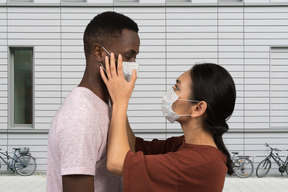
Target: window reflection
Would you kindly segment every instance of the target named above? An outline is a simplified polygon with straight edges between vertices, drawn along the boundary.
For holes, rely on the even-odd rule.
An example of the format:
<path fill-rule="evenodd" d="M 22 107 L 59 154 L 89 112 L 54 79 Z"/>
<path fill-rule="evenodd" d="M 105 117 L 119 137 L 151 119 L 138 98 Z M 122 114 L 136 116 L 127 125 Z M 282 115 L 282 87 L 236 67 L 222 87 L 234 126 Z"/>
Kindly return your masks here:
<path fill-rule="evenodd" d="M 32 124 L 33 109 L 32 106 L 32 96 L 33 96 L 32 92 L 33 88 L 32 83 L 32 69 L 33 57 L 33 53 L 31 49 L 15 49 L 14 52 L 14 124 Z"/>

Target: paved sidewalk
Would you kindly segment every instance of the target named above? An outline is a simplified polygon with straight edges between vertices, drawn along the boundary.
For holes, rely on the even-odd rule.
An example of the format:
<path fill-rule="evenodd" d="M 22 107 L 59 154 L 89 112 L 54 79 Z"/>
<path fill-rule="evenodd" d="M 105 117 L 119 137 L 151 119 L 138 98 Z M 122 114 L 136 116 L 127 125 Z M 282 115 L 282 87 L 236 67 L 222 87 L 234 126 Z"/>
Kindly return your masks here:
<path fill-rule="evenodd" d="M 288 178 L 286 174 L 284 172 L 284 177 L 279 176 L 271 177 L 257 178 L 259 177 L 254 176 L 247 178 L 239 178 L 234 176 L 232 177 L 226 177 L 225 183 L 224 187 L 223 192 L 288 192 Z"/>
<path fill-rule="evenodd" d="M 279 176 L 271 177 L 260 178 L 254 177 L 245 178 L 243 179 L 235 177 L 227 177 L 225 183 L 223 192 L 272 192 L 270 191 L 277 192 L 288 192 L 288 178 L 286 174 L 284 177 Z M 46 177 L 47 176 L 35 173 L 34 175 L 25 177 L 26 176 L 22 176 L 11 174 L 0 174 L 0 191 L 3 192 L 46 192 Z"/>
<path fill-rule="evenodd" d="M 12 173 L 10 174 L 1 174 L 0 177 L 0 191 L 3 192 L 46 192 L 46 175 L 34 173 L 33 175 L 29 176 L 23 176 L 15 175 Z"/>

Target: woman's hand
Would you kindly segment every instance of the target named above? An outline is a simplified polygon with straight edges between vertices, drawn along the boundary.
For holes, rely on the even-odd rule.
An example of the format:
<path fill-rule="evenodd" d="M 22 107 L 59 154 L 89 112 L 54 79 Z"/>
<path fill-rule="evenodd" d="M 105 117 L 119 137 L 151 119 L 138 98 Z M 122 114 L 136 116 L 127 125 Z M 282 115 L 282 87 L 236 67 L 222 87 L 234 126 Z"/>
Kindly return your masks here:
<path fill-rule="evenodd" d="M 135 82 L 137 78 L 136 72 L 134 69 L 130 82 L 127 82 L 124 77 L 122 65 L 122 56 L 119 54 L 118 59 L 117 71 L 115 64 L 115 57 L 113 53 L 111 53 L 110 64 L 109 63 L 109 59 L 107 56 L 105 59 L 105 65 L 107 74 L 107 78 L 104 73 L 104 70 L 101 66 L 100 70 L 101 76 L 108 90 L 113 103 L 112 117 L 111 118 L 108 136 L 107 164 L 107 169 L 111 172 L 119 175 L 123 174 L 124 161 L 127 153 L 130 149 L 127 133 L 127 111 L 128 103 L 135 85 Z"/>
<path fill-rule="evenodd" d="M 116 71 L 115 58 L 114 53 L 111 53 L 110 61 L 110 65 L 108 56 L 105 57 L 105 65 L 107 74 L 107 78 L 101 65 L 100 69 L 100 73 L 103 80 L 108 90 L 113 103 L 113 105 L 124 105 L 128 106 L 128 103 L 135 85 L 135 84 L 137 77 L 136 70 L 133 71 L 132 76 L 130 82 L 127 82 L 124 77 L 122 63 L 122 57 L 119 53 L 118 60 L 117 70 Z"/>

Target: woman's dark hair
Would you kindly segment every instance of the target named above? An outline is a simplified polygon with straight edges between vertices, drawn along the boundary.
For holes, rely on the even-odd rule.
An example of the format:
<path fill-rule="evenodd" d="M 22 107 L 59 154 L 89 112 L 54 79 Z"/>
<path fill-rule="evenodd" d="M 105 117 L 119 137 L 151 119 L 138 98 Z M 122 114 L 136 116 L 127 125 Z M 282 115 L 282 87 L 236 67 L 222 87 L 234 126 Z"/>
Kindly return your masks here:
<path fill-rule="evenodd" d="M 133 20 L 126 16 L 122 14 L 115 12 L 108 11 L 100 14 L 99 14 L 93 18 L 87 26 L 85 30 L 83 39 L 86 58 L 90 55 L 93 49 L 93 44 L 98 43 L 104 46 L 107 44 L 110 39 L 120 37 L 123 29 L 126 29 L 131 30 L 137 32 L 139 31 L 138 26 Z"/>
<path fill-rule="evenodd" d="M 228 71 L 219 65 L 211 63 L 204 63 L 202 64 L 197 64 L 192 67 L 191 72 L 192 85 L 191 94 L 191 99 L 196 100 L 204 101 L 207 103 L 206 116 L 204 120 L 204 128 L 212 134 L 214 138 L 215 143 L 220 151 L 222 151 L 227 157 L 227 161 L 228 173 L 229 175 L 233 174 L 232 162 L 231 157 L 223 141 L 222 135 L 227 132 L 229 128 L 226 122 L 232 114 L 234 109 L 236 97 L 236 93 L 235 84 L 231 76 Z"/>

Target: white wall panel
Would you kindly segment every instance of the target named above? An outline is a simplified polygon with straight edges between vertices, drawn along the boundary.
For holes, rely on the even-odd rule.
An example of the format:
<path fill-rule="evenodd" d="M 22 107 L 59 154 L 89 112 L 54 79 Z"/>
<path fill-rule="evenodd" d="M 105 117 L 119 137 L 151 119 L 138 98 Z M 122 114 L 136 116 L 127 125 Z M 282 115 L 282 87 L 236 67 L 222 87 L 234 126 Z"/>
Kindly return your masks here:
<path fill-rule="evenodd" d="M 271 82 L 270 81 L 271 91 L 271 98 L 270 102 L 271 106 L 271 114 L 270 119 L 271 123 L 271 127 L 276 127 L 287 128 L 288 124 L 287 116 L 288 112 L 288 101 L 287 97 L 288 93 L 288 73 L 287 62 L 282 62 L 284 61 L 282 60 L 287 61 L 288 57 L 288 46 L 286 47 L 271 47 L 271 74 L 270 78 Z"/>
<path fill-rule="evenodd" d="M 138 23 L 141 40 L 140 52 L 136 59 L 140 64 L 139 76 L 128 109 L 129 120 L 137 135 L 148 139 L 157 138 L 165 138 L 176 134 L 175 130 L 181 131 L 178 123 L 171 124 L 162 116 L 161 105 L 162 94 L 169 87 L 175 83 L 175 79 L 198 62 L 212 62 L 220 64 L 230 72 L 236 84 L 237 92 L 237 99 L 234 113 L 228 122 L 231 132 L 225 135 L 225 140 L 230 150 L 237 150 L 244 154 L 256 154 L 263 153 L 265 142 L 279 147 L 287 145 L 287 134 L 272 131 L 287 128 L 288 102 L 287 58 L 288 36 L 288 6 L 255 6 L 262 3 L 269 3 L 269 0 L 245 0 L 244 4 L 254 4 L 254 6 L 216 6 L 217 0 L 205 1 L 207 3 L 213 3 L 208 6 L 196 6 L 203 1 L 193 0 L 184 6 L 159 6 L 151 7 L 150 4 L 165 3 L 165 0 L 153 1 L 140 1 L 140 6 L 118 7 L 110 5 L 105 7 L 97 6 L 75 6 L 59 7 L 55 1 L 37 0 L 36 4 L 52 3 L 50 7 L 40 6 L 28 6 L 22 7 L 12 6 L 0 7 L 0 130 L 7 129 L 8 125 L 8 51 L 7 46 L 29 46 L 34 47 L 35 117 L 35 131 L 48 130 L 52 119 L 61 103 L 71 90 L 79 84 L 85 68 L 85 59 L 82 38 L 86 25 L 97 13 L 114 10 L 130 17 Z M 0 134 L 0 143 L 9 148 L 28 145 L 39 160 L 40 170 L 44 171 L 46 167 L 47 134 Z M 89 0 L 86 4 L 104 4 L 101 0 Z M 261 131 L 271 131 L 271 133 L 261 133 Z M 112 4 L 111 0 L 104 3 Z M 256 130 L 258 134 L 250 133 Z M 150 6 L 141 6 L 143 3 Z"/>
<path fill-rule="evenodd" d="M 48 138 L 47 134 L 25 134 L 25 138 L 22 134 L 3 134 L 4 137 L 7 141 L 6 146 L 8 143 L 8 148 L 7 146 L 8 151 L 13 151 L 13 149 L 11 148 L 18 147 L 28 147 L 30 148 L 30 152 L 36 159 L 37 164 L 37 168 L 36 171 L 38 171 L 42 172 L 46 170 L 46 162 L 47 142 L 47 138 Z M 2 149 L 3 151 L 3 147 L 1 147 Z M 5 147 L 4 150 L 6 150 Z"/>
<path fill-rule="evenodd" d="M 0 120 L 0 130 L 5 129 L 3 130 L 7 129 L 8 125 L 8 110 L 7 112 L 8 106 L 8 101 L 7 103 L 8 97 L 8 88 L 7 83 L 8 85 L 8 78 L 7 80 L 8 74 L 8 67 L 7 63 L 8 61 L 7 54 L 8 56 L 7 47 L 7 16 L 6 9 L 1 7 L 0 10 L 0 61 Z M 1 143 L 1 138 L 0 141 Z"/>

